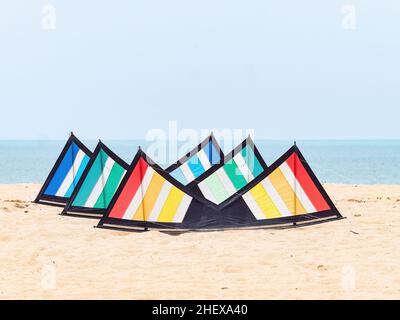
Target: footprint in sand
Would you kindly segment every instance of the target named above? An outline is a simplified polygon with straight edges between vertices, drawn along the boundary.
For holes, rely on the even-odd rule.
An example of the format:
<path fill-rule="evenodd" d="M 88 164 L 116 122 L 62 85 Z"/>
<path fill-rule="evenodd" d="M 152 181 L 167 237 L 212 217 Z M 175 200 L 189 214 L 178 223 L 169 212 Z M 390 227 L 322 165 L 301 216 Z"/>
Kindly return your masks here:
<path fill-rule="evenodd" d="M 317 268 L 319 271 L 325 271 L 329 268 L 328 267 L 321 264 L 322 265 L 318 265 Z"/>
<path fill-rule="evenodd" d="M 350 202 L 363 203 L 367 202 L 365 200 L 353 199 L 349 199 L 346 201 Z"/>
<path fill-rule="evenodd" d="M 16 208 L 23 209 L 27 208 L 29 206 L 28 204 L 24 204 L 19 202 L 15 202 L 17 203 L 14 203 L 14 205 Z"/>
<path fill-rule="evenodd" d="M 238 273 L 242 271 L 242 269 L 237 267 L 231 267 L 233 266 L 229 267 L 228 267 L 223 270 L 225 274 L 226 273 Z"/>
<path fill-rule="evenodd" d="M 4 203 L 13 203 L 15 208 L 21 209 L 25 209 L 25 208 L 29 207 L 30 204 L 25 201 L 19 200 L 4 200 Z"/>

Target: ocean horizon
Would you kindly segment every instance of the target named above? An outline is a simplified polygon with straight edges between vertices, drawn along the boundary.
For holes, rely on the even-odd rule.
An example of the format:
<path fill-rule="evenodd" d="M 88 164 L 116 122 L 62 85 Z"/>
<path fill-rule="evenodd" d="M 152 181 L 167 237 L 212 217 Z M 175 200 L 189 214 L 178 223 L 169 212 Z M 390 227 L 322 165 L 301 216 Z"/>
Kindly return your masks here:
<path fill-rule="evenodd" d="M 391 140 L 297 140 L 297 145 L 321 182 L 352 184 L 400 184 L 400 139 Z M 0 184 L 27 183 L 43 183 L 65 144 L 65 140 L 0 140 Z M 176 150 L 167 143 L 165 149 L 157 154 L 153 152 L 154 148 L 153 142 L 142 140 L 101 140 L 113 151 L 129 164 L 132 160 L 139 145 L 163 168 L 175 162 L 188 151 L 197 145 L 199 141 L 189 142 L 179 142 Z M 294 144 L 292 140 L 255 140 L 256 146 L 269 166 Z M 97 140 L 82 140 L 92 151 L 96 147 Z M 234 145 L 225 146 L 221 144 L 222 149 L 225 153 L 229 152 Z"/>

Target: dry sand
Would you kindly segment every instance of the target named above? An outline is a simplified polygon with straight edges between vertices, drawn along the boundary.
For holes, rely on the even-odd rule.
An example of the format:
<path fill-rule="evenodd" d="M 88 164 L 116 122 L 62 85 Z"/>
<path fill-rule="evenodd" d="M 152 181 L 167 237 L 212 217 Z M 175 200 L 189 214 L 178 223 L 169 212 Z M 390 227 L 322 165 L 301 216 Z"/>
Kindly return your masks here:
<path fill-rule="evenodd" d="M 327 190 L 346 219 L 310 226 L 286 229 L 252 230 L 189 233 L 173 236 L 155 231 L 143 233 L 133 233 L 93 228 L 97 220 L 59 216 L 60 208 L 31 204 L 40 185 L 20 184 L 16 185 L 0 185 L 0 298 L 47 299 L 127 298 L 132 299 L 228 299 L 232 298 L 255 299 L 335 299 L 400 298 L 400 186 L 381 186 L 326 185 Z"/>

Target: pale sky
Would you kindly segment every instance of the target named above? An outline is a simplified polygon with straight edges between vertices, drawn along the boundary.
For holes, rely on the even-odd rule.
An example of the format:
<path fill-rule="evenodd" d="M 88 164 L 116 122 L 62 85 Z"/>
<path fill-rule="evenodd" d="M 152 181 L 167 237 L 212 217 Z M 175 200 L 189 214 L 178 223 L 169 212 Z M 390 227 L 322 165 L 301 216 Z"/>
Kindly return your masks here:
<path fill-rule="evenodd" d="M 337 1 L 305 0 L 301 1 L 285 0 L 200 0 L 93 1 L 63 0 L 36 1 L 32 0 L 2 0 L 0 4 L 0 139 L 65 139 L 71 129 L 82 139 L 142 139 L 151 128 L 167 129 L 169 120 L 177 120 L 179 128 L 231 128 L 254 129 L 256 138 L 284 139 L 351 139 L 400 138 L 400 2 L 396 0 L 349 0 Z M 355 30 L 344 30 L 342 8 L 346 5 L 354 6 L 356 11 Z M 48 12 L 41 13 L 47 3 L 55 7 L 55 29 L 49 30 Z"/>

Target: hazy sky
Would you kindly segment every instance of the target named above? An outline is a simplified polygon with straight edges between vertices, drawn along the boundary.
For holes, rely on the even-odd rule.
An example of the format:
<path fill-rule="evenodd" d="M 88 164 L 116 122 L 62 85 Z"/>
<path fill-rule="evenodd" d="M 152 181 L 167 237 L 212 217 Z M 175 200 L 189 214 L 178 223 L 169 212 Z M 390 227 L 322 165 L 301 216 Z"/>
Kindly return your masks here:
<path fill-rule="evenodd" d="M 305 0 L 301 1 L 285 0 L 188 0 L 66 1 L 2 0 L 0 4 L 0 139 L 66 138 L 71 129 L 83 138 L 140 139 L 152 128 L 167 129 L 169 120 L 177 120 L 179 128 L 254 128 L 256 138 L 292 139 L 339 138 L 400 138 L 400 2 L 396 0 L 349 0 L 337 1 Z M 344 5 L 354 6 L 356 13 L 355 31 L 343 28 L 342 19 L 349 12 L 341 13 Z M 55 29 L 48 11 L 47 3 L 55 7 Z"/>

